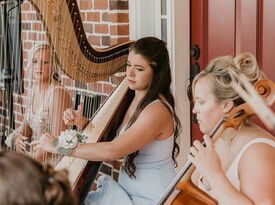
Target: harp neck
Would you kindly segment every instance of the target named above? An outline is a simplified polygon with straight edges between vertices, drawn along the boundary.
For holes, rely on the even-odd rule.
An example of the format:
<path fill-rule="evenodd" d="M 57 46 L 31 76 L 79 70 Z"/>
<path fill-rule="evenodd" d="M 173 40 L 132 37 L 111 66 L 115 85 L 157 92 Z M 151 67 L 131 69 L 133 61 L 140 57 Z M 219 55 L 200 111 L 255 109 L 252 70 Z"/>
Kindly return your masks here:
<path fill-rule="evenodd" d="M 36 9 L 41 15 L 42 20 L 46 26 L 50 41 L 54 51 L 55 52 L 64 72 L 70 77 L 81 82 L 93 82 L 104 79 L 111 75 L 124 69 L 128 53 L 128 49 L 132 42 L 128 42 L 100 50 L 96 50 L 90 46 L 85 33 L 76 0 L 65 1 L 65 0 L 54 1 L 36 0 L 32 0 L 31 2 Z"/>

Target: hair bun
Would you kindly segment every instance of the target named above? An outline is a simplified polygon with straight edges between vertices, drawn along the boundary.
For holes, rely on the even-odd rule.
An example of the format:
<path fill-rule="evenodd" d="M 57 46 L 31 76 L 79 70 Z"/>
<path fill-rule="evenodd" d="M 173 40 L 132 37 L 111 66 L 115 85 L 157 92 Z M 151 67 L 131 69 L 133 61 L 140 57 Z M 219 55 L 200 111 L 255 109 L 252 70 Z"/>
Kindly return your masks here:
<path fill-rule="evenodd" d="M 68 179 L 68 171 L 64 169 L 62 170 L 54 170 L 53 166 L 47 165 L 46 165 L 44 170 L 47 174 L 48 178 L 46 179 L 47 181 L 47 185 L 45 188 L 45 199 L 47 203 L 47 204 L 53 202 L 55 203 L 53 204 L 72 204 L 72 202 L 76 200 L 71 196 L 68 194 L 71 192 L 71 188 L 70 183 Z"/>
<path fill-rule="evenodd" d="M 253 84 L 259 79 L 265 78 L 263 72 L 259 69 L 256 58 L 251 54 L 249 53 L 244 53 L 235 57 L 233 60 L 235 67 L 248 78 L 249 81 Z"/>

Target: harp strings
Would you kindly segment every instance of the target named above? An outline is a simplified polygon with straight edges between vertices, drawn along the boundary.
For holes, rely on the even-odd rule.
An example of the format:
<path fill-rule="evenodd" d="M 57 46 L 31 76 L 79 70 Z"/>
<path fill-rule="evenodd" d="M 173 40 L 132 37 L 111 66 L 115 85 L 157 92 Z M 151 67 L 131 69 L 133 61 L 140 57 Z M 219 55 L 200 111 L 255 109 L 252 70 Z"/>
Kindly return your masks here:
<path fill-rule="evenodd" d="M 116 45 L 114 50 L 110 48 L 98 50 L 90 49 L 88 45 L 84 45 L 81 54 L 77 53 L 77 48 L 74 47 L 75 43 L 72 39 L 76 39 L 80 42 L 84 42 L 86 37 L 80 32 L 75 32 L 72 26 L 80 25 L 79 20 L 74 10 L 77 6 L 73 0 L 63 1 L 65 0 L 55 1 L 55 11 L 52 10 L 53 6 L 49 5 L 52 1 L 37 0 L 39 1 L 26 1 L 23 3 L 31 8 L 22 12 L 23 18 L 23 23 L 27 27 L 23 29 L 22 36 L 25 36 L 23 42 L 25 51 L 42 42 L 48 41 L 50 45 L 50 52 L 52 67 L 58 73 L 61 80 L 61 85 L 65 87 L 73 102 L 72 104 L 76 104 L 77 99 L 79 103 L 84 104 L 84 115 L 89 118 L 93 117 L 90 113 L 94 113 L 107 97 L 118 82 L 122 79 L 123 74 L 111 77 L 107 77 L 116 71 L 124 71 L 126 60 L 126 50 L 128 53 L 128 47 L 117 49 Z M 32 96 L 34 90 L 29 89 L 34 87 L 34 80 L 32 75 L 33 71 L 33 66 L 28 66 L 32 63 L 28 61 L 28 64 L 25 68 L 25 80 L 27 96 Z M 42 158 L 38 154 L 31 149 L 26 153 L 44 163 L 52 162 L 54 166 L 60 159 L 60 155 L 52 155 L 48 153 L 43 153 Z M 52 126 L 45 126 L 41 132 L 52 132 Z M 64 8 L 71 5 L 68 16 L 64 17 Z M 33 97 L 22 98 L 29 103 Z M 54 21 L 47 22 L 53 15 L 56 17 Z M 25 60 L 23 65 L 27 65 L 26 55 L 23 56 Z M 37 140 L 41 135 L 33 137 Z M 60 120 L 56 126 L 60 126 L 61 122 Z M 69 80 L 74 83 L 65 83 Z M 55 101 L 62 101 L 59 99 L 53 99 Z M 37 14 L 33 12 L 35 10 L 39 12 Z M 26 109 L 26 113 L 32 111 Z M 78 100 L 76 95 L 79 94 Z M 37 10 L 36 6 L 40 7 Z"/>

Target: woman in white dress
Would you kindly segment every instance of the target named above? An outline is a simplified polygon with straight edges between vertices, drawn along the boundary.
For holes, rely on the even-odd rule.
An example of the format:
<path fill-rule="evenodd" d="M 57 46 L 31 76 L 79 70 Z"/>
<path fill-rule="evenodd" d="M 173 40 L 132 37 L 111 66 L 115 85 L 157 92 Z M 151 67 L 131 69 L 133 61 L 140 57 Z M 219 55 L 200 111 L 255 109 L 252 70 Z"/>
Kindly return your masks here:
<path fill-rule="evenodd" d="M 26 153 L 32 156 L 39 161 L 50 163 L 54 165 L 58 159 L 57 155 L 50 154 L 40 149 L 35 151 L 30 146 L 30 142 L 37 139 L 42 136 L 42 133 L 49 132 L 54 136 L 58 136 L 62 130 L 66 129 L 66 126 L 62 119 L 64 110 L 70 107 L 70 98 L 64 88 L 60 85 L 57 72 L 57 66 L 54 53 L 52 52 L 48 43 L 44 42 L 35 45 L 30 51 L 29 61 L 27 67 L 30 78 L 28 82 L 30 86 L 27 91 L 28 93 L 26 108 L 22 125 L 11 134 L 6 141 L 6 145 L 13 146 L 17 152 Z"/>

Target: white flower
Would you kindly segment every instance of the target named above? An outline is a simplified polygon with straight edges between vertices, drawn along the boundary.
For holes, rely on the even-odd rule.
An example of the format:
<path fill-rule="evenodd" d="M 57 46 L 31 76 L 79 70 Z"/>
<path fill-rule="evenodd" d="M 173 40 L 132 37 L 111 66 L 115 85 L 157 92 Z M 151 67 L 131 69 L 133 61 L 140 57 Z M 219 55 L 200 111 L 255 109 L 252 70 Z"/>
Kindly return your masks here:
<path fill-rule="evenodd" d="M 8 147 L 12 147 L 16 137 L 17 137 L 18 133 L 18 131 L 17 130 L 13 130 L 9 135 L 7 135 L 8 131 L 7 130 L 5 134 L 7 137 L 5 141 L 5 143 Z"/>
<path fill-rule="evenodd" d="M 61 147 L 65 148 L 66 149 L 72 149 L 76 147 L 78 143 L 77 131 L 73 130 L 70 130 L 68 129 L 63 132 L 61 132 L 61 134 L 58 138 L 58 146 Z"/>
<path fill-rule="evenodd" d="M 5 141 L 5 143 L 8 147 L 12 147 L 13 143 L 14 135 L 15 137 L 14 133 L 12 133 L 8 136 L 7 137 Z"/>
<path fill-rule="evenodd" d="M 58 138 L 57 147 L 60 148 L 68 149 L 72 149 L 76 147 L 78 143 L 86 143 L 86 141 L 88 137 L 79 133 L 76 130 L 68 129 L 64 131 L 63 131 Z"/>

